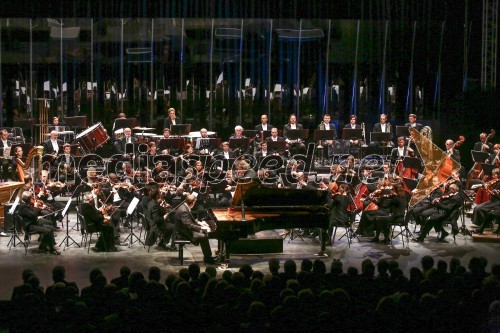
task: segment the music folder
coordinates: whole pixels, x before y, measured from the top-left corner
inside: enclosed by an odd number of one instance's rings
[[[164,138],[159,141],[159,142],[158,146],[161,151],[166,149],[173,150],[171,149],[181,150],[183,145],[183,139],[181,138]]]
[[[342,133],[342,139],[345,140],[358,140],[362,139],[362,134],[363,130],[361,129],[343,128]]]

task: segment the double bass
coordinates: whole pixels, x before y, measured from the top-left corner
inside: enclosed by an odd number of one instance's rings
[[[468,175],[466,181],[466,188],[470,188],[470,184],[471,180],[477,179],[481,179],[484,172],[482,168],[482,163],[478,162],[475,162]],[[488,144],[489,141],[494,137],[496,133],[494,129],[491,129],[490,133],[486,138],[484,144],[483,142],[483,146]],[[484,152],[487,150],[483,147],[481,151]]]

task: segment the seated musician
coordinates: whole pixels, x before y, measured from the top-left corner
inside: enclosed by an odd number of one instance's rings
[[[235,153],[230,149],[229,142],[222,142],[221,147],[222,149],[217,152],[216,157],[222,158],[225,159],[231,159],[235,158]]]
[[[0,179],[6,180],[13,177],[9,169],[11,165],[10,151],[12,144],[11,140],[8,140],[8,131],[3,128],[0,132],[1,143],[0,146],[0,156],[1,164],[0,175]]]
[[[50,131],[63,132],[66,130],[66,126],[63,126],[60,122],[58,117],[53,117],[52,124],[48,129]]]
[[[236,167],[237,171],[237,176],[236,174],[237,179],[252,179],[256,178],[257,175],[254,169],[252,169],[250,165],[247,161],[243,160],[241,161],[240,161]]]
[[[294,175],[296,176],[296,180],[297,182],[293,184],[291,184],[291,188],[294,189],[306,189],[311,190],[315,189],[314,186],[308,184],[307,179],[304,173],[305,172],[298,172]]]
[[[56,202],[54,198],[62,193],[63,184],[59,182],[58,183],[54,183],[51,181],[47,170],[42,170],[40,179],[38,183],[36,184],[35,189],[38,189],[37,197],[45,203],[50,209],[48,210],[54,213],[51,217],[55,227],[55,220],[62,222],[63,217],[62,212],[65,206],[64,202],[57,201]]]
[[[120,240],[120,217],[121,211],[119,210],[124,207],[118,203],[115,203],[110,196],[106,197],[102,189],[103,188],[101,183],[100,183],[93,186],[91,193],[91,195],[93,198],[94,207],[99,211],[106,211],[109,217],[110,224],[113,228],[113,236],[115,245],[128,245]],[[119,206],[113,206],[117,204]]]
[[[137,144],[137,138],[133,137],[132,134],[132,130],[129,128],[125,128],[124,131],[124,137],[120,139],[115,141],[114,145],[116,150],[119,154],[125,154],[126,150],[126,145],[129,144]]]
[[[288,131],[290,130],[299,129],[299,130],[303,129],[302,125],[297,123],[296,115],[292,114],[289,117],[289,123],[285,125],[284,126],[283,132],[283,136],[288,145],[290,152],[291,156],[294,156],[296,154],[304,154],[306,150],[306,148],[304,144],[301,139],[289,139],[288,136]]]
[[[332,245],[333,228],[336,226],[344,226],[348,225],[349,221],[349,215],[348,208],[351,203],[348,191],[348,184],[341,184],[335,193],[331,191],[328,192],[327,202],[327,206],[330,210],[330,222],[329,227],[327,232],[328,238],[326,245]]]
[[[177,232],[180,236],[188,240],[195,245],[200,245],[203,253],[203,261],[207,264],[215,264],[215,258],[213,258],[207,233],[210,229],[206,224],[197,222],[191,213],[191,210],[196,203],[196,197],[190,194],[186,196],[185,202],[175,209],[174,214],[174,219]]]
[[[243,134],[243,127],[239,125],[238,125],[234,127],[234,132],[230,137],[230,139],[235,139],[246,138]],[[239,156],[250,152],[253,150],[251,146],[251,144],[247,147],[238,148],[234,150],[234,153]]]
[[[101,211],[97,209],[94,201],[94,197],[91,193],[87,193],[84,197],[84,201],[81,205],[81,213],[84,218],[87,225],[91,225],[96,227],[96,229],[100,234],[95,247],[91,249],[96,252],[113,252],[117,251],[114,241],[114,225],[109,223],[110,219],[105,210],[101,210]]]
[[[423,242],[425,238],[432,228],[434,228],[436,232],[442,232],[438,240],[441,242],[446,242],[445,238],[450,234],[445,231],[442,224],[452,216],[463,204],[463,200],[458,192],[459,188],[455,183],[450,186],[450,193],[432,201],[432,205],[437,206],[438,212],[431,215],[429,217],[424,223],[418,238],[412,239],[416,242]],[[456,219],[452,223],[452,231],[453,235],[457,235],[459,231]]]
[[[265,157],[269,155],[271,155],[267,148],[268,144],[267,141],[265,141],[261,143],[261,147],[260,151],[257,152],[255,156],[256,156],[257,159]]]
[[[266,140],[266,141],[271,142],[269,141],[280,142],[285,141],[284,137],[278,136],[278,130],[276,127],[272,127],[274,128],[271,128],[271,136],[267,137]]]
[[[208,132],[206,128],[201,128],[200,133],[201,137],[197,138],[196,137],[195,149],[195,153],[200,155],[204,155],[213,154],[213,150],[205,144],[208,141],[203,139],[208,139]]]
[[[333,137],[336,139],[337,138],[336,127],[335,125],[330,123],[331,122],[331,118],[330,114],[325,114],[323,117],[323,121],[319,124],[318,129],[321,130],[330,130],[334,131]],[[326,156],[330,156],[334,154],[334,140],[326,140],[325,142],[326,144],[323,143]]]
[[[171,222],[166,210],[167,206],[163,201],[160,191],[157,187],[152,187],[149,192],[149,199],[147,212],[148,222],[150,229],[147,236],[146,245],[150,246],[156,242],[156,238],[160,235],[160,240],[158,247],[163,250],[176,251],[177,249],[171,241],[173,241],[172,236],[175,236],[175,224]],[[167,246],[170,241],[171,245]]]
[[[473,150],[476,151],[481,151],[491,153],[493,150],[493,144],[490,142],[486,142],[488,137],[489,136],[485,133],[481,133],[480,136],[480,141],[475,143],[474,146]]]
[[[392,129],[391,125],[387,120],[387,115],[385,114],[381,114],[379,120],[380,118],[380,122],[375,124],[372,132],[379,133],[392,133]],[[391,139],[391,141],[386,142],[382,142],[374,141],[369,143],[370,147],[374,147],[376,148],[382,146],[392,147],[394,144]]]
[[[398,220],[403,221],[408,203],[406,198],[406,194],[401,184],[395,184],[394,187],[394,191],[396,195],[391,199],[390,211],[390,215],[380,216],[375,219],[375,237],[369,241],[378,243],[380,241],[379,237],[382,232],[384,236],[383,244],[388,244],[390,241],[390,223],[397,223]]]
[[[395,165],[397,161],[401,161],[407,156],[414,156],[414,150],[406,145],[405,142],[405,138],[403,137],[398,137],[397,142],[397,147],[393,148],[391,151],[391,155],[390,157],[392,166],[393,165]]]
[[[460,163],[460,152],[456,149],[455,148],[455,142],[452,140],[448,139],[445,143],[446,149],[446,155],[451,158],[455,161],[459,163]]]
[[[409,122],[404,125],[407,126],[411,128],[413,128],[420,132],[423,128],[424,126],[420,123],[417,122],[417,115],[415,114],[409,114],[408,118]]]
[[[417,225],[423,225],[425,220],[430,216],[439,212],[436,206],[432,204],[433,200],[440,198],[443,194],[443,188],[439,186],[440,182],[438,175],[431,178],[431,184],[428,185],[428,187],[420,191],[415,189],[413,191],[413,195],[424,195],[423,199],[421,200],[410,209],[408,211],[405,217],[405,222],[409,222],[412,217]]]
[[[58,170],[58,176],[60,182],[65,183],[69,178],[73,178],[75,173],[75,162],[74,158],[71,154],[71,145],[67,143],[63,145],[63,153],[59,155],[56,159],[55,164]]]
[[[169,108],[168,111],[168,117],[165,118],[164,121],[165,128],[170,128],[172,124],[173,125],[177,125],[181,123],[180,120],[180,118],[176,116],[176,112],[174,108]]]
[[[62,151],[63,142],[57,138],[59,135],[57,131],[51,131],[50,134],[50,138],[43,143],[43,154],[46,155],[53,155],[55,156],[59,154],[59,151]]]
[[[273,127],[272,125],[268,123],[268,119],[267,115],[263,114],[262,116],[261,114],[261,123],[255,126],[255,130],[259,131],[260,132],[266,131],[272,129]]]
[[[473,213],[472,220],[475,225],[479,226],[479,228],[475,230],[478,233],[482,233],[485,228],[489,226],[491,221],[495,215],[491,213],[500,206],[500,168],[496,168],[492,170],[492,177],[490,181],[478,187],[483,187],[488,193],[490,198],[489,200],[478,205],[474,207]]]
[[[360,221],[356,234],[364,236],[372,236],[375,228],[375,220],[380,216],[386,216],[390,214],[390,210],[392,198],[396,195],[393,188],[388,179],[380,179],[378,182],[378,188],[369,194],[367,198],[369,203],[368,204],[364,203]]]
[[[53,230],[54,230],[49,220],[42,218],[42,208],[36,201],[33,195],[28,191],[24,191],[22,195],[22,200],[20,205],[18,214],[23,220],[25,232],[38,232],[42,235],[39,247],[39,251],[47,251],[51,254],[56,255],[60,255],[60,253],[55,247],[55,240]]]
[[[500,167],[500,143],[498,143],[493,146],[493,148],[492,152],[490,155],[487,161],[487,163],[494,165],[497,167]]]

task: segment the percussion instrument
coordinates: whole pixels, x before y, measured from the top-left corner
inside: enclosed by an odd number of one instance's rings
[[[115,131],[114,130],[114,135],[115,139],[120,139],[124,137],[124,130],[125,129],[121,128],[119,129]]]
[[[137,137],[140,143],[148,143],[153,140],[156,135],[155,133],[134,133],[134,136]]]
[[[88,152],[94,149],[96,149],[103,145],[105,142],[109,140],[109,137],[101,122],[100,122],[90,127],[79,134],[78,134],[75,139],[80,145],[84,151]]]

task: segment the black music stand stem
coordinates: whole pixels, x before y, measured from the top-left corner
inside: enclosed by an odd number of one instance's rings
[[[353,229],[353,224],[355,221],[356,212],[352,212],[351,215],[350,219],[352,219],[345,229],[346,230],[344,234],[338,239],[340,241],[344,236],[348,240],[348,244],[349,248],[351,243],[352,243],[352,239],[355,238],[360,242],[360,240],[358,236]],[[349,206],[355,206],[355,203],[353,198],[351,194],[347,194],[350,200]],[[334,242],[330,240],[333,246]]]
[[[461,196],[463,200],[462,207],[462,214],[461,219],[462,221],[461,226],[459,229],[459,233],[460,233],[465,237],[465,241],[467,239],[466,236],[472,236],[471,232],[466,228],[465,217],[466,217],[465,210],[466,203],[469,201],[472,202],[472,199],[461,189],[459,189],[458,192],[460,196]]]
[[[25,242],[20,239],[17,229],[17,222],[18,208],[16,207],[13,214],[13,224],[14,230],[7,245],[8,246],[10,251],[12,247],[16,248],[17,246],[22,244],[24,248],[26,246]]]
[[[67,209],[65,213],[66,219],[66,235],[59,245],[60,248],[63,243],[65,245],[63,251],[65,251],[67,247],[68,248],[74,244],[78,246],[79,248],[81,247],[69,234],[69,217],[68,210],[69,212],[69,207],[71,204],[72,197],[70,198],[69,199],[67,205]],[[70,242],[71,240],[71,244]]]
[[[126,219],[129,223],[129,234],[125,240],[124,241],[125,243],[129,243],[128,247],[131,248],[131,247],[134,243],[138,242],[144,246],[145,248],[145,245],[137,235],[136,235],[134,231],[133,224],[132,215],[135,210],[137,206],[136,205],[130,214],[127,213]],[[113,213],[117,211],[116,208]],[[139,224],[139,220],[137,223]]]

